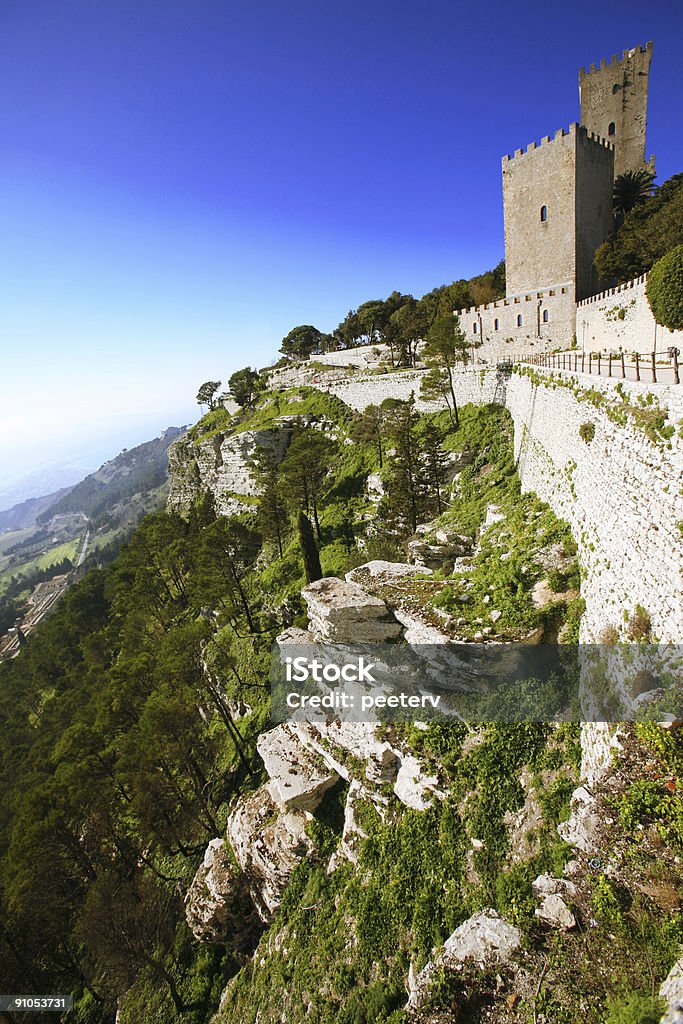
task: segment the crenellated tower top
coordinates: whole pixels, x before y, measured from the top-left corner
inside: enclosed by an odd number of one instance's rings
[[[615,147],[615,177],[627,171],[636,171],[648,168],[654,171],[654,156],[646,162],[646,135],[649,74],[652,57],[653,44],[650,40],[646,45],[623,51],[622,58],[614,54],[610,61],[603,59],[598,66],[591,64],[588,70],[582,67],[579,71],[580,123],[598,136],[607,138]]]

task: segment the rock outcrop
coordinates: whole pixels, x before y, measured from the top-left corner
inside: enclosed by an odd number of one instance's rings
[[[240,502],[239,496],[249,497],[257,494],[257,487],[251,468],[251,462],[259,449],[268,449],[277,461],[281,460],[287,449],[293,428],[286,424],[276,429],[248,430],[234,434],[219,433],[196,442],[186,434],[171,446],[168,451],[170,486],[167,505],[172,510],[185,512],[201,494],[208,491],[213,495],[216,511],[225,516],[244,509],[244,503]]]
[[[224,943],[238,952],[249,951],[258,933],[258,921],[246,883],[237,870],[231,853],[224,839],[216,838],[209,843],[203,861],[186,895],[185,904],[186,919],[194,935],[199,941]]]
[[[335,643],[369,643],[392,641],[400,635],[401,627],[384,601],[367,593],[357,584],[333,577],[325,577],[303,588],[302,595],[307,604],[309,620],[309,630],[317,640]]]
[[[456,929],[444,944],[443,949],[434,956],[416,976],[412,970],[409,977],[409,998],[406,1008],[409,1013],[414,1013],[422,1008],[429,1000],[431,988],[441,970],[457,970],[468,960],[480,965],[506,962],[520,945],[521,935],[519,929],[502,919],[494,909],[486,909],[475,914]]]
[[[303,745],[294,725],[285,723],[260,735],[257,742],[257,749],[263,761],[270,780],[266,786],[274,802],[284,810],[302,810],[311,812],[318,806],[325,792],[335,784],[339,776],[327,766],[321,757],[317,756]]]

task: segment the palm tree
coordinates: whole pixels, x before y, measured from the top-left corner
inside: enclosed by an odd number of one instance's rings
[[[629,171],[621,174],[614,180],[613,197],[613,203],[614,213],[623,217],[635,207],[647,201],[652,195],[653,182],[655,175],[650,170],[643,169],[636,171]]]

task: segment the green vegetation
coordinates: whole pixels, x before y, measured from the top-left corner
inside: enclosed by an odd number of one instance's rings
[[[310,325],[301,325],[293,328],[283,340],[280,350],[288,358],[307,358],[314,354],[346,349],[361,345],[385,344],[389,350],[389,361],[392,368],[415,365],[418,342],[425,338],[439,316],[446,310],[452,315],[454,309],[464,308],[496,300],[505,295],[505,265],[502,261],[494,269],[467,281],[463,279],[434,289],[417,300],[411,295],[394,291],[385,299],[368,300],[349,312],[343,321],[327,335]]]
[[[586,444],[590,444],[595,436],[595,423],[588,421],[583,423],[582,423],[579,429],[579,435]]]
[[[657,188],[651,198],[634,206],[624,217],[620,226],[598,249],[595,255],[595,263],[600,278],[607,281],[623,282],[648,272],[659,259],[672,249],[683,243],[683,173],[674,176]]]
[[[649,275],[647,285],[647,296],[656,322],[674,331],[683,329],[683,242],[662,257],[653,267]]]

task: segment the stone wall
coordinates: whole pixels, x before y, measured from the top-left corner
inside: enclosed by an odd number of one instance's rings
[[[457,311],[461,327],[470,345],[482,343],[474,355],[477,361],[492,363],[526,354],[532,351],[540,352],[571,347],[574,338],[576,321],[573,282],[566,283],[553,288],[534,291]]]
[[[339,382],[329,382],[323,379],[316,385],[319,389],[334,394],[352,408],[361,411],[371,404],[379,404],[387,398],[407,400],[413,392],[416,399],[417,408],[423,411],[436,411],[446,406],[444,402],[423,401],[419,397],[421,380],[427,371],[419,369],[382,374],[362,375]],[[471,368],[454,371],[456,397],[460,404],[474,403],[482,404],[497,402],[504,404],[505,396],[505,381],[503,375],[491,370]]]
[[[683,497],[680,489],[683,472],[683,386],[661,386],[650,389],[647,384],[625,383],[621,386],[632,402],[652,390],[661,406],[666,407],[677,432],[670,442],[653,443],[640,428],[614,422],[604,410],[580,399],[581,391],[591,388],[619,402],[613,382],[564,373],[563,378],[577,387],[577,391],[554,385],[547,370],[535,373],[536,384],[529,376],[514,373],[507,386],[507,405],[514,421],[515,452],[523,488],[537,493],[559,516],[567,520],[578,543],[581,563],[586,575],[581,591],[586,600],[586,613],[582,622],[583,640],[596,642],[606,625],[625,629],[624,611],[632,612],[637,602],[651,614],[654,634],[664,642],[683,642],[683,548],[678,524],[683,520]],[[596,434],[590,444],[582,440],[578,430],[584,422],[593,422]]]
[[[683,353],[683,331],[672,332],[656,324],[646,294],[647,274],[578,303],[576,313],[577,340],[579,347],[587,350],[606,350],[646,353],[654,351],[665,353],[668,347],[675,346]]]

